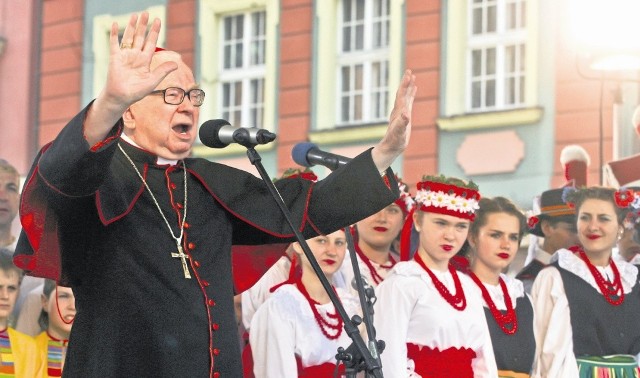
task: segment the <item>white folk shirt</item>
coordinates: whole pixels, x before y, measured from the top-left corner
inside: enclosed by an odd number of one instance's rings
[[[569,305],[560,272],[553,265],[541,271],[534,282],[532,289],[533,308],[535,313],[534,330],[537,346],[537,350],[534,368],[534,377],[578,377],[578,367],[574,353],[571,321]],[[557,260],[561,268],[573,273],[584,280],[594,288],[601,293],[593,276],[584,262],[570,250],[560,249],[553,255],[552,262]],[[617,257],[615,263],[621,275],[624,293],[628,294],[636,283],[637,269],[632,265]],[[610,265],[603,267],[596,267],[603,276],[613,278],[613,272]]]
[[[354,276],[355,278],[349,250],[346,253],[344,261],[339,272],[348,288],[354,296],[358,296]],[[357,253],[356,255],[359,269],[361,275],[369,285],[375,288],[377,285],[372,276],[369,268],[360,257]],[[388,275],[391,270],[390,268],[381,266],[381,265],[371,260],[369,260],[377,274],[384,280]],[[382,264],[387,267],[390,263]]]
[[[282,256],[252,287],[241,294],[242,310],[242,319],[245,329],[249,332],[252,319],[257,310],[272,294],[270,290],[275,286],[282,283],[288,279],[291,264],[291,260],[286,256]],[[339,270],[333,275],[332,284],[337,288],[345,288],[346,286],[344,279]]]
[[[324,336],[305,297],[294,285],[286,284],[277,289],[263,304],[256,312],[251,323],[250,341],[254,363],[254,373],[256,377],[265,377],[294,378],[298,376],[296,356],[300,357],[303,367],[316,366],[329,362],[336,363],[335,357],[338,347],[348,348],[352,341],[343,329],[338,339],[331,340]],[[347,291],[340,288],[335,289],[347,313],[350,317],[356,314],[360,314],[358,301]],[[327,319],[327,313],[336,314],[335,306],[331,303],[316,306],[320,315]]]
[[[243,324],[246,330],[250,330],[251,321],[257,310],[266,300],[271,294],[270,289],[274,286],[287,280],[291,263],[290,259],[286,256],[282,256],[252,287],[241,294],[242,310],[242,318]]]
[[[526,295],[523,284],[520,280],[508,276],[504,274],[500,274],[500,278],[504,281],[507,288],[507,291],[511,300],[513,308],[516,308],[516,300]],[[500,284],[494,285],[483,283],[495,305],[498,310],[506,310],[505,298]],[[484,307],[488,307],[488,305],[483,301]]]
[[[376,289],[377,299],[374,320],[378,339],[385,341],[386,347],[381,356],[383,374],[387,377],[417,377],[411,368],[413,361],[407,358],[407,343],[411,343],[442,350],[452,347],[457,348],[468,348],[475,351],[476,357],[471,361],[475,377],[490,378],[497,378],[497,369],[491,340],[485,316],[481,291],[468,276],[458,273],[466,299],[466,308],[462,311],[455,310],[440,294],[423,268],[414,261],[398,263],[384,281]],[[444,272],[433,270],[434,274],[452,294],[456,292],[453,278],[449,271]]]

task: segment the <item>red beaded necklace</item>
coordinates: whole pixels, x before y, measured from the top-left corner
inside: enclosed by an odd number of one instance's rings
[[[466,307],[466,299],[460,280],[454,267],[450,263],[448,266],[449,271],[453,278],[455,286],[456,294],[452,295],[446,287],[434,274],[426,265],[420,257],[418,253],[415,253],[414,260],[427,272],[439,293],[453,308],[459,311],[463,311]]]
[[[364,263],[367,267],[370,273],[370,275],[376,285],[379,285],[384,279],[377,271],[373,265],[371,261],[364,253],[359,246],[357,239],[354,243],[354,248],[356,253],[359,257]],[[380,265],[381,268],[389,270],[396,264],[396,261],[389,252],[389,265]],[[356,238],[355,227],[351,227],[350,231],[355,240]]]
[[[484,300],[487,304],[494,319],[505,334],[512,335],[517,332],[518,325],[516,313],[505,283],[500,276],[499,278],[499,283],[505,299],[506,313],[503,314],[496,306],[484,284],[480,280],[472,271],[468,271],[469,275],[480,289]],[[511,323],[511,327],[506,327]]]
[[[614,275],[613,282],[608,282],[591,262],[581,246],[574,246],[569,249],[575,253],[585,262],[596,282],[603,296],[607,302],[614,306],[617,306],[623,303],[624,299],[624,292],[621,280],[621,276],[614,261],[610,257],[610,263],[612,271]]]
[[[327,312],[327,316],[332,322],[324,318],[317,310],[316,306],[320,305],[318,302],[312,299],[301,280],[297,280],[296,285],[309,304],[313,313],[317,323],[325,337],[331,340],[335,340],[341,335],[343,327],[343,321],[337,312],[333,313]],[[334,292],[335,288],[333,288]]]

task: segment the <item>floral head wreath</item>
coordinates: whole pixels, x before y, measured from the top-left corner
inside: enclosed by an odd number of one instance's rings
[[[433,212],[457,217],[473,221],[475,217],[475,212],[479,207],[478,203],[481,197],[478,191],[478,186],[472,181],[466,184],[460,180],[451,179],[441,175],[439,176],[424,176],[422,181],[417,184],[417,191],[415,199],[422,211]]]
[[[302,170],[294,168],[290,168],[285,170],[281,177],[273,180],[274,182],[282,179],[293,178],[297,178],[299,177],[313,182],[317,182],[318,178],[314,172],[310,168],[306,168]]]
[[[466,183],[461,180],[449,178],[443,175],[438,176],[423,176],[423,181],[417,183],[417,190],[415,198],[416,208],[422,211],[452,216],[473,221],[475,217],[475,212],[479,207],[479,201],[481,197],[476,184],[472,181]],[[413,228],[413,214],[410,214],[406,220],[401,233],[401,243],[400,252],[402,261],[407,261],[410,254],[411,233]]]
[[[398,186],[400,193],[399,198],[395,202],[402,210],[405,216],[406,216],[412,211],[415,206],[416,202],[411,195],[408,189],[408,187],[400,178],[396,176],[396,181],[398,182]]]
[[[623,187],[614,192],[614,203],[620,208],[627,209],[628,212],[623,222],[624,227],[627,229],[633,229],[636,224],[640,223],[640,191],[635,191],[629,188],[625,188]]]

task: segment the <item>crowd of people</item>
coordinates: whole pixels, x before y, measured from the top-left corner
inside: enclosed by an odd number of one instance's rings
[[[131,16],[120,41],[116,23],[110,33],[110,63],[105,88],[37,155],[21,193],[21,236],[11,235],[11,224],[18,211],[20,174],[3,159],[0,164],[0,376],[39,377],[119,377],[328,377],[345,375],[345,366],[335,358],[339,348],[349,349],[355,335],[347,333],[346,320],[365,341],[382,340],[385,345],[368,343],[385,377],[638,377],[640,290],[638,285],[640,189],[572,186],[544,191],[539,197],[539,213],[528,217],[507,197],[484,197],[476,183],[442,175],[425,175],[412,191],[389,167],[408,145],[413,101],[417,90],[414,75],[407,69],[397,90],[386,134],[379,143],[320,181],[308,172],[290,175],[274,183],[304,239],[298,241],[261,180],[243,171],[190,156],[205,94],[178,53],[156,48],[160,23],[144,14]],[[248,291],[236,292],[232,276],[243,274],[242,269],[232,270],[231,245],[288,244],[277,261]],[[537,235],[523,269],[507,275],[526,234]],[[367,321],[350,323],[354,314]],[[366,293],[356,284],[360,277]]]

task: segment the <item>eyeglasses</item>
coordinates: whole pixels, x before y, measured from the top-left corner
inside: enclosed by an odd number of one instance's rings
[[[163,93],[164,103],[172,105],[180,105],[183,101],[186,95],[189,99],[194,107],[198,107],[202,105],[204,101],[205,96],[205,92],[201,89],[192,89],[187,92],[181,88],[174,87],[170,87],[163,90],[156,90],[151,92],[150,95],[158,94]]]

